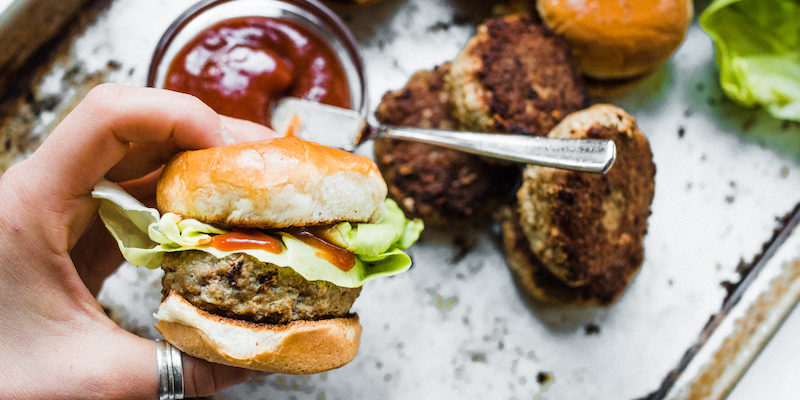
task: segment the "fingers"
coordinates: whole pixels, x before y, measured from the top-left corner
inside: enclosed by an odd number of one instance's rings
[[[278,137],[277,133],[270,129],[262,125],[249,121],[229,117],[225,116],[221,116],[221,123],[220,136],[225,144],[230,144],[244,142],[249,142],[263,140],[270,138]]]
[[[105,279],[117,270],[124,260],[114,239],[105,227],[100,219],[96,218],[94,222],[69,252],[76,270],[90,292],[96,297],[100,290]],[[142,177],[121,183],[123,190],[142,201],[145,206],[156,208],[155,200],[156,182],[163,168],[160,168]]]
[[[155,207],[155,185],[162,166],[169,158],[182,149],[177,140],[171,137],[165,142],[141,143],[131,143],[122,159],[106,174],[107,178],[121,183],[125,190],[142,201],[149,207]],[[98,220],[81,238],[70,252],[78,272],[92,294],[96,296],[104,280],[123,262],[113,239]],[[274,132],[264,126],[250,122],[227,117],[221,117],[218,129],[219,141],[225,144],[261,140],[276,136]]]
[[[93,89],[87,96],[58,126],[32,157],[37,167],[46,167],[47,173],[41,176],[47,186],[57,189],[67,190],[68,195],[78,196],[88,193],[95,184],[124,157],[131,143],[166,143],[173,139],[176,146],[183,148],[201,148],[223,144],[220,134],[220,118],[211,108],[192,96],[158,89],[129,87],[112,84],[103,84]]]
[[[32,156],[25,163],[25,198],[31,209],[48,210],[54,215],[69,218],[56,224],[68,228],[67,248],[71,248],[88,226],[87,222],[96,211],[96,203],[90,201],[89,194],[94,185],[107,174],[119,181],[139,178],[158,168],[166,159],[180,149],[204,148],[244,140],[264,139],[275,135],[270,129],[256,124],[221,117],[209,107],[193,96],[159,89],[130,87],[104,83],[94,88],[78,106],[66,117]],[[56,240],[55,247],[61,249],[65,241]]]
[[[173,140],[162,143],[134,143],[130,144],[127,152],[122,159],[113,167],[108,172],[105,177],[110,180],[116,182],[127,181],[140,178],[148,174],[157,169],[164,164],[175,154],[181,150]]]
[[[271,130],[259,125],[221,117],[209,107],[193,96],[159,89],[130,87],[113,84],[103,84],[93,89],[87,96],[62,122],[33,156],[38,166],[47,168],[42,177],[51,188],[63,188],[75,197],[88,192],[98,180],[114,169],[114,174],[123,180],[135,178],[147,172],[178,149],[196,149],[228,144],[243,139],[250,140],[267,138],[274,135]],[[131,143],[140,144],[132,148],[132,156],[126,157]],[[113,168],[123,160],[122,167]],[[122,172],[127,169],[133,172]]]
[[[123,159],[106,174],[106,178],[117,182],[140,178],[163,165],[174,155],[182,149],[174,140],[162,143],[132,143]],[[262,140],[277,136],[272,130],[261,125],[252,122],[221,116],[219,135],[223,144],[229,144]]]
[[[117,269],[124,261],[115,241],[100,219],[96,218],[90,227],[72,249],[70,255],[80,278],[93,296],[97,296],[105,279]]]
[[[182,353],[185,397],[190,398],[208,396],[218,392],[230,386],[241,383],[250,378],[262,374],[254,371],[211,363]]]
[[[61,382],[69,398],[138,399],[151,399],[158,398],[158,368],[155,342],[135,335],[120,328],[102,315],[103,321],[97,320],[82,327],[82,337],[78,337],[75,331],[70,339],[72,344],[59,349],[58,356],[64,359],[52,366],[56,372],[56,378],[47,381]],[[263,373],[206,362],[182,353],[182,359],[185,399],[208,396]]]
[[[163,170],[163,167],[161,167],[140,178],[121,182],[120,185],[125,191],[142,202],[146,207],[156,208],[156,196],[157,182]]]

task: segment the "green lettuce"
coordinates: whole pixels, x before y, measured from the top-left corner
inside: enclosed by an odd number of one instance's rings
[[[716,51],[716,58],[720,71],[720,83],[725,93],[734,100],[745,106],[763,105],[776,118],[800,121],[800,0],[716,0],[700,15],[700,24],[714,40]]]
[[[191,250],[200,250],[221,258],[236,252],[245,253],[263,262],[291,268],[310,281],[323,280],[342,287],[358,287],[375,278],[400,274],[411,267],[411,259],[404,251],[418,239],[424,226],[420,220],[408,220],[394,201],[387,199],[385,216],[378,223],[340,223],[324,232],[325,238],[353,252],[355,256],[355,266],[348,271],[341,270],[323,258],[317,256],[317,250],[285,232],[276,232],[280,237],[283,249],[279,254],[257,249],[250,249],[238,251],[221,251],[207,245],[213,236],[228,232],[193,219],[184,219],[175,214],[169,213],[162,215],[155,209],[147,207],[131,196],[117,185],[107,181],[96,184],[92,196],[100,200],[99,215],[108,229],[116,240],[125,259],[134,265],[155,268],[160,267],[163,255],[168,252]]]

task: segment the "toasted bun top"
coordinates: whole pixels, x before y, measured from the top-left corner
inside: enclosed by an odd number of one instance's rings
[[[368,158],[291,137],[284,137],[258,142],[244,143],[181,153],[170,161],[162,173],[157,190],[158,208],[163,212],[171,212],[208,223],[247,227],[276,228],[332,223],[340,221],[369,222],[379,219],[383,213],[383,202],[388,190],[375,164]]]
[[[360,341],[361,326],[357,316],[312,321],[301,320],[282,325],[257,324],[223,317],[209,313],[195,307],[173,291],[162,302],[154,317],[158,320],[156,327],[169,342],[187,354],[212,362],[239,367],[276,373],[297,374],[310,374],[337,368],[352,360],[356,355]]]
[[[586,75],[598,79],[620,79],[633,77],[650,72],[669,57],[682,41],[693,13],[692,0],[627,1],[623,0],[538,0],[537,8],[545,24],[554,31],[565,36],[572,48],[578,66]]]

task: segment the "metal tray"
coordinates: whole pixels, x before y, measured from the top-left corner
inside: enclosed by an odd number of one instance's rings
[[[792,260],[800,253],[800,234],[791,232],[792,220],[778,221],[793,209],[800,196],[800,127],[775,120],[759,110],[746,110],[727,101],[718,87],[711,40],[694,24],[676,55],[628,94],[610,101],[634,115],[651,143],[657,167],[656,193],[645,243],[645,263],[621,301],[608,308],[547,307],[527,304],[515,288],[492,229],[477,236],[474,246],[464,255],[447,232],[429,231],[412,253],[416,265],[408,274],[369,283],[354,307],[364,327],[360,352],[353,362],[335,371],[309,376],[269,376],[223,391],[218,398],[361,399],[439,399],[443,398],[570,399],[690,398],[713,385],[702,379],[722,349],[741,360],[727,364],[726,379],[713,379],[725,394],[797,299],[797,283],[788,290],[776,289],[775,276],[786,288],[800,269]],[[41,137],[90,85],[102,79],[143,86],[150,57],[160,34],[192,0],[143,2],[117,0],[94,14],[46,67],[33,75],[33,102],[59,95],[56,106],[31,114],[30,130]],[[388,0],[363,6],[331,4],[352,28],[363,50],[373,108],[384,91],[401,87],[413,72],[452,59],[484,18],[515,5],[461,0]],[[160,272],[124,265],[105,285],[99,299],[123,327],[144,336],[157,337],[151,315],[160,300]],[[731,298],[722,283],[740,281],[739,264],[748,264],[761,254],[764,243],[772,243]],[[727,338],[741,337],[741,324],[764,333],[736,346],[723,348]],[[32,149],[17,145],[4,153],[7,159],[19,158]],[[772,296],[765,306],[753,307],[765,296]],[[6,119],[0,139],[9,137]],[[26,112],[24,100],[14,118]]]

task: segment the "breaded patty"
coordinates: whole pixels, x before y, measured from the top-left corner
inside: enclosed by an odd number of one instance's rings
[[[584,286],[573,287],[565,283],[545,268],[531,250],[528,239],[519,223],[519,215],[515,212],[510,212],[502,223],[503,244],[507,262],[516,283],[525,294],[538,301],[555,304],[598,305],[608,305],[615,301],[622,293],[635,273],[636,269],[612,268],[607,270],[605,274],[596,277]]]
[[[508,195],[518,178],[519,170],[516,166],[492,165],[477,156],[440,147],[421,143],[383,139],[377,139],[375,143],[375,159],[388,185],[390,195],[410,214],[420,217],[430,226],[445,226],[468,223],[486,215],[501,199]],[[449,94],[444,87],[443,78],[449,69],[449,64],[445,64],[431,71],[420,71],[412,75],[405,87],[397,91],[387,92],[376,111],[376,118],[384,124],[425,128],[458,129],[459,123],[451,117],[452,107]]]
[[[524,171],[522,185],[517,194],[519,223],[528,240],[530,250],[543,267],[567,285],[576,287],[596,284],[597,279],[606,280],[610,277],[630,277],[641,265],[643,258],[643,239],[647,230],[647,222],[654,193],[655,166],[647,139],[637,127],[635,120],[621,109],[608,105],[597,105],[568,116],[548,136],[558,138],[590,138],[615,140],[618,156],[616,162],[608,174],[602,175],[554,169],[529,165]],[[614,287],[627,285],[626,280],[617,284],[603,283]]]
[[[292,269],[261,262],[247,254],[236,253],[220,259],[208,253],[200,251],[183,251],[165,254],[162,265],[165,274],[162,280],[162,293],[165,297],[173,289],[194,306],[211,313],[231,318],[260,323],[287,323],[294,320],[308,320],[346,316],[360,292],[361,288],[343,288],[326,281],[308,281]]]
[[[581,77],[570,58],[570,49],[567,41],[522,13],[488,20],[478,28],[478,33],[472,38],[454,61],[446,82],[453,99],[455,118],[461,121],[465,130],[515,133],[544,136],[565,116],[588,105],[588,97]]]

